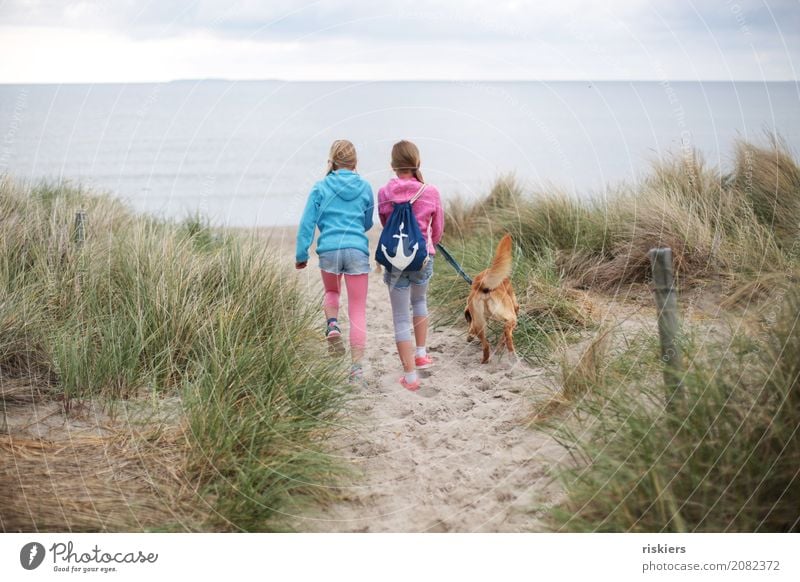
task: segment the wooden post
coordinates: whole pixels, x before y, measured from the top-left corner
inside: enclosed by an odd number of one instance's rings
[[[667,390],[666,395],[666,402],[668,407],[674,409],[677,404],[677,399],[681,397],[681,379],[683,372],[682,358],[679,348],[675,343],[680,330],[676,294],[673,283],[672,253],[670,248],[654,248],[649,251],[648,255],[651,261],[655,292],[655,297],[658,314],[658,323],[662,357],[664,368],[663,374]]]
[[[77,256],[77,270],[75,278],[75,291],[77,296],[80,296],[82,291],[82,274],[83,260],[81,251],[85,242],[86,234],[86,212],[83,210],[78,210],[75,215],[73,235],[73,240],[75,247],[79,252]]]
[[[86,213],[84,210],[80,210],[75,214],[74,233],[74,241],[77,247],[80,248],[84,245],[86,235],[85,231]]]

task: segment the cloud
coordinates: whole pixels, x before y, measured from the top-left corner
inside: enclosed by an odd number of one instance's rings
[[[643,0],[617,1],[611,11],[589,0],[564,0],[553,3],[511,0],[494,1],[489,9],[483,0],[440,0],[436,2],[417,0],[386,0],[379,2],[364,0],[345,0],[298,3],[286,0],[222,2],[218,0],[166,0],[145,2],[126,0],[87,0],[60,2],[45,0],[9,0],[0,5],[0,16],[5,25],[58,27],[82,30],[115,30],[134,37],[165,37],[200,31],[223,36],[259,35],[274,37],[307,35],[329,37],[357,35],[363,38],[413,38],[470,40],[524,35],[529,36],[554,35],[565,22],[582,21],[601,30],[614,20],[636,17],[648,4]]]
[[[650,3],[643,0],[622,0],[611,3],[577,0],[550,2],[499,0],[488,4],[477,0],[402,1],[328,0],[300,4],[286,0],[178,1],[91,0],[63,2],[44,0],[10,0],[0,5],[0,43],[16,48],[14,62],[0,62],[0,81],[115,80],[128,71],[131,80],[159,80],[194,77],[265,78],[442,78],[613,79],[676,78],[795,79],[800,46],[800,12],[796,1],[720,0],[713,2]],[[113,66],[114,61],[125,63],[124,70]]]

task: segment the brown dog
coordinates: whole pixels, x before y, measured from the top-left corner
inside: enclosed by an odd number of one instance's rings
[[[510,278],[513,260],[511,235],[506,234],[499,243],[491,266],[474,278],[464,314],[469,326],[468,341],[475,337],[480,338],[483,349],[482,363],[488,363],[490,356],[490,348],[486,336],[487,322],[491,319],[504,322],[504,331],[498,347],[505,344],[509,352],[514,353],[513,332],[517,324],[517,317],[519,306]]]

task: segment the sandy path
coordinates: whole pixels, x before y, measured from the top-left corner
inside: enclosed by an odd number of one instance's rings
[[[322,510],[321,514],[302,516],[295,525],[299,531],[384,532],[454,531],[463,532],[494,531],[527,531],[540,529],[543,512],[561,495],[561,487],[554,480],[551,468],[566,457],[563,449],[545,433],[524,427],[524,419],[530,412],[532,403],[549,395],[552,384],[543,369],[534,368],[507,355],[495,356],[488,365],[480,365],[480,346],[466,343],[465,329],[447,327],[431,331],[428,344],[437,366],[422,373],[422,388],[415,394],[404,389],[397,383],[401,370],[395,348],[387,291],[380,274],[371,273],[368,300],[368,345],[365,366],[366,383],[348,412],[353,430],[343,430],[332,444],[335,452],[357,473],[351,484],[343,489],[342,501]],[[310,293],[321,296],[315,258],[299,276]],[[434,312],[438,307],[430,302],[429,309]]]

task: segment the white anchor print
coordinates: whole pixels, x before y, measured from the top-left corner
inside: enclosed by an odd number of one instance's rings
[[[410,255],[406,255],[404,250],[403,239],[409,236],[403,232],[404,228],[404,222],[401,222],[399,229],[399,233],[392,236],[399,239],[396,253],[393,258],[389,255],[385,245],[381,245],[382,251],[393,267],[399,271],[404,270],[414,259],[418,250],[419,242],[415,243],[411,250],[413,251]]]

